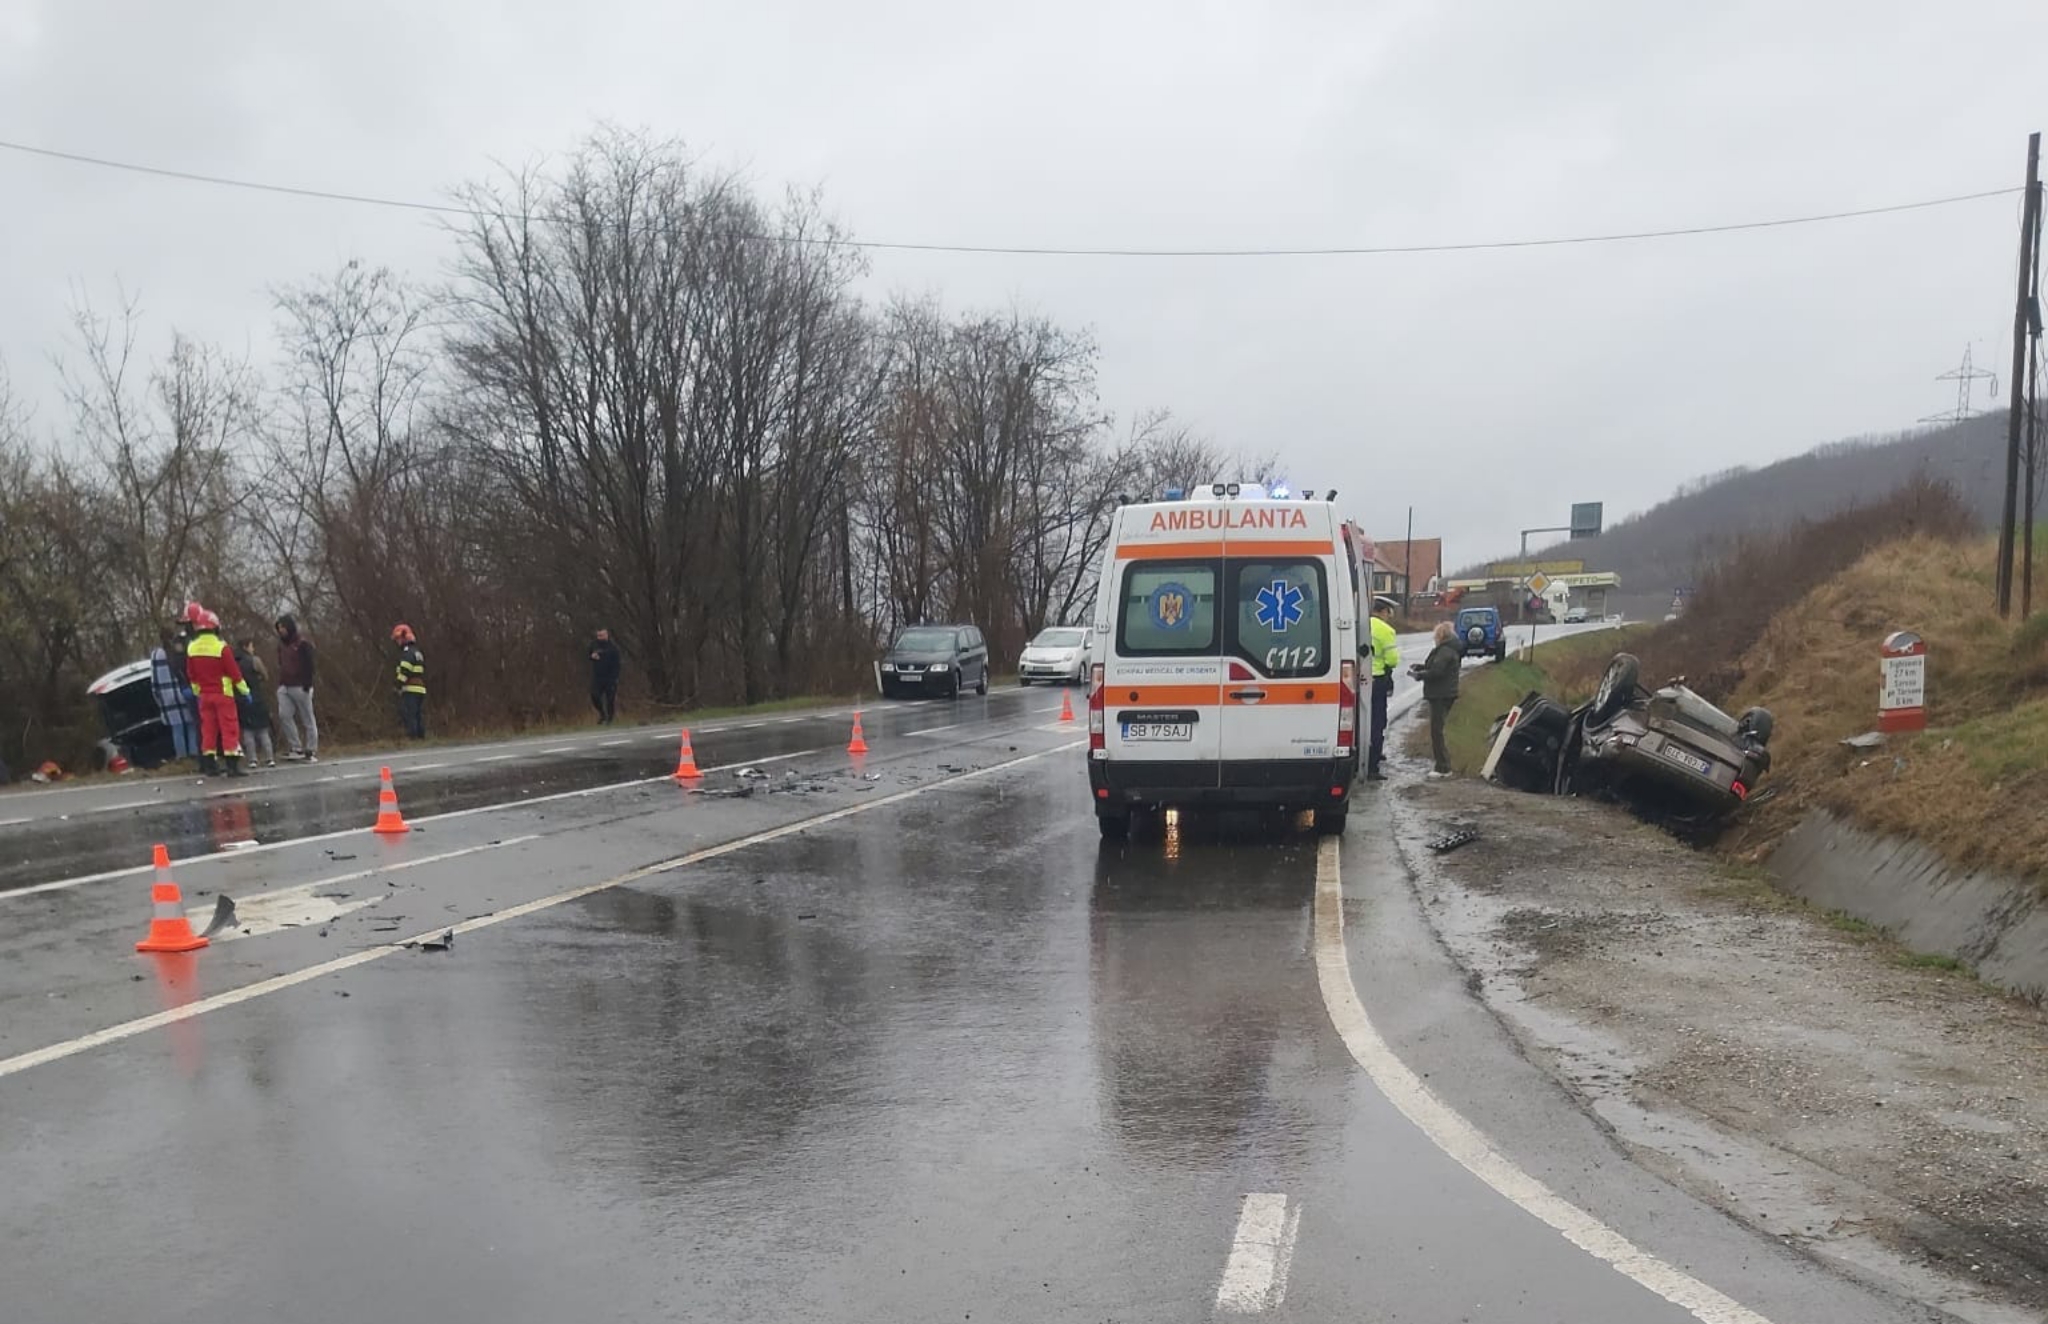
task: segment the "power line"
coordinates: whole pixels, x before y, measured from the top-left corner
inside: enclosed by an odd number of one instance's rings
[[[1750,221],[1558,237],[1374,246],[1204,249],[1027,246],[867,240],[753,234],[747,237],[778,242],[877,250],[1011,256],[1151,258],[1260,258],[1382,256],[1510,250],[1664,239],[1801,226],[1935,208],[2014,195],[2025,191],[2018,186],[1886,205]],[[213,186],[425,213],[525,221],[531,217],[486,209],[235,178],[119,160],[0,140],[0,149],[78,164]]]

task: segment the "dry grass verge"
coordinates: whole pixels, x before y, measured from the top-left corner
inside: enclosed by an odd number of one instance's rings
[[[2039,878],[2048,875],[2048,814],[2040,809],[2048,789],[2048,612],[2015,626],[1996,618],[1991,597],[1992,543],[1987,539],[1958,542],[1915,537],[1880,546],[1779,614],[1739,660],[1743,678],[1732,702],[1768,706],[1777,718],[1772,779],[1778,798],[1756,810],[1732,844],[1755,858],[1812,807],[1825,807],[1873,830],[1914,837],[1958,864]],[[1912,629],[1929,643],[1929,729],[1867,752],[1845,748],[1840,741],[1874,729],[1877,715],[1879,641],[1892,629]]]

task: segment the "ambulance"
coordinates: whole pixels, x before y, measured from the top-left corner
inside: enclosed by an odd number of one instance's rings
[[[1160,501],[1125,504],[1116,511],[1103,557],[1095,611],[1088,705],[1090,791],[1104,837],[1124,837],[1136,814],[1177,808],[1244,807],[1313,812],[1319,831],[1342,832],[1360,762],[1361,724],[1360,646],[1369,636],[1369,543],[1357,527],[1340,519],[1331,501],[1245,483],[1217,483]]]

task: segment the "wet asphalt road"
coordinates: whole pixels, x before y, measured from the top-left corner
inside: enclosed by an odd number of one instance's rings
[[[427,818],[513,802],[553,797],[673,773],[679,750],[679,728],[667,727],[594,727],[585,732],[471,746],[437,746],[264,770],[241,780],[188,777],[86,785],[0,797],[0,893],[58,879],[147,865],[152,844],[163,842],[180,858],[368,827],[375,818],[379,765],[391,766],[407,818]],[[693,729],[695,755],[700,767],[743,766],[750,761],[806,750],[825,752],[847,744],[853,709],[845,708],[724,719]],[[1048,704],[1048,690],[1009,690],[956,702],[891,703],[861,710],[869,736],[888,737],[1001,718]]]
[[[1076,742],[1044,692],[947,713],[947,730],[915,736],[922,710],[869,723],[876,752],[861,765],[778,732],[781,779],[748,795],[689,795],[659,782],[445,819],[396,842],[353,836],[195,862],[179,869],[188,892],[234,892],[253,913],[289,888],[344,911],[316,924],[274,927],[181,959],[134,956],[148,889],[123,879],[0,896],[0,1271],[9,1318],[28,1321],[1119,1320],[1273,1319],[1748,1324],[1756,1317],[1692,1315],[1583,1251],[1440,1151],[1362,1068],[1317,962],[1331,953],[1334,890],[1318,902],[1319,842],[1301,831],[1190,819],[1113,848],[1097,843]],[[1501,1040],[1427,936],[1389,859],[1385,813],[1365,805],[1345,843],[1338,959],[1390,1043],[1515,1163],[1659,1257],[1783,1324],[1919,1320],[1742,1231],[1629,1163]],[[442,953],[390,945],[466,924]],[[136,1019],[183,1007],[207,1014],[136,1028]]]

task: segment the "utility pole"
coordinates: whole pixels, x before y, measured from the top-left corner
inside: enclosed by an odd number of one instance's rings
[[[2041,325],[2037,298],[2035,305],[2032,333],[2034,344],[2029,364],[2026,448],[2024,538],[2022,562],[2021,619],[2031,616],[2036,504],[2038,492],[2037,473],[2040,413],[2039,381]],[[2037,224],[2035,266],[2039,272],[2039,243],[2041,226]]]
[[[1413,508],[1411,504],[1407,510],[1406,538],[1404,542],[1403,591],[1403,600],[1400,611],[1401,618],[1406,621],[1415,594],[1412,577],[1413,543]]]
[[[2032,261],[2034,289],[2028,303],[2028,333],[2031,341],[2026,389],[2025,488],[2024,547],[2022,563],[2021,618],[2031,616],[2036,507],[2039,487],[2039,428],[2041,412],[2039,385],[2043,323],[2039,294],[2041,271],[2042,231],[2048,228],[2048,211],[2044,211],[2041,183],[2037,182],[2033,190],[2034,215]]]
[[[2026,179],[2019,252],[2019,269],[2013,327],[2013,351],[2008,419],[2008,441],[1996,578],[1997,609],[2002,618],[2011,616],[2014,571],[2014,551],[2023,414],[2022,392],[2019,388],[2027,373],[2028,331],[2033,310],[2035,229],[2039,221],[2041,134],[2037,131],[2029,136]]]

